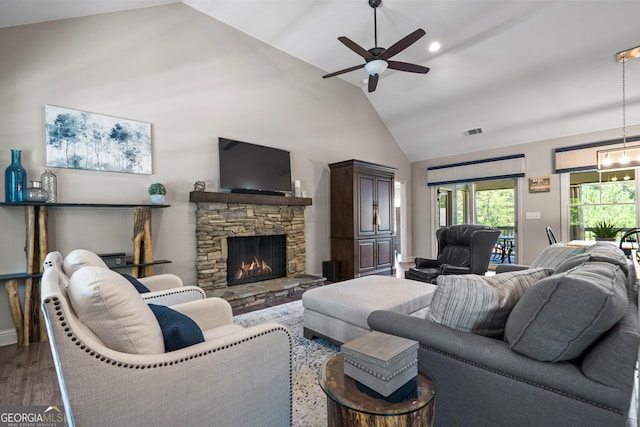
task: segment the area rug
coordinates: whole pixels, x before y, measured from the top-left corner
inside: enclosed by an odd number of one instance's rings
[[[334,345],[323,339],[307,340],[303,335],[303,309],[301,300],[288,303],[236,316],[233,319],[235,323],[246,327],[268,322],[275,322],[287,327],[292,334],[293,348],[292,362],[293,366],[293,426],[315,427],[326,426],[327,421],[326,410],[326,396],[318,384],[318,370],[323,361],[340,350],[339,346]]]

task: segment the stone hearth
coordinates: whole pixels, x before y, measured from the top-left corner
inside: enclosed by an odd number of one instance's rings
[[[225,298],[235,307],[240,307],[274,301],[278,297],[292,295],[312,287],[321,286],[327,279],[306,275],[306,257],[304,207],[311,204],[311,199],[302,198],[248,194],[201,192],[190,192],[190,202],[197,202],[196,217],[196,236],[197,254],[196,265],[199,285],[209,297],[216,296]],[[287,256],[286,278],[284,278],[227,287],[227,237],[277,235],[286,234]]]
[[[291,278],[283,278],[232,286],[222,289],[217,289],[212,292],[212,296],[216,296],[226,299],[233,308],[242,308],[254,305],[273,302],[282,299],[303,293],[305,291],[326,284],[326,278],[317,276],[307,275],[302,275]]]

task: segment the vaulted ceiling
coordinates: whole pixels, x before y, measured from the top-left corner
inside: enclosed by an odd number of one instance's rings
[[[427,35],[392,59],[422,65],[432,69],[427,75],[388,70],[381,76],[376,92],[366,93],[366,72],[362,69],[336,77],[360,86],[411,162],[462,153],[622,127],[622,65],[615,61],[615,53],[640,45],[640,34],[635,18],[640,16],[640,1],[450,1],[383,0],[377,12],[378,44],[385,48],[418,28],[423,28]],[[337,40],[337,36],[346,36],[366,49],[374,47],[373,10],[366,0],[229,0],[182,0],[185,4],[317,67],[319,80],[323,74],[363,63],[363,59]],[[4,27],[179,2],[174,0],[4,0],[0,4],[0,27]],[[640,63],[639,59],[626,63],[626,126],[640,124]],[[443,46],[440,51],[431,53],[427,47],[436,40]],[[479,128],[483,132],[467,137],[465,131]]]

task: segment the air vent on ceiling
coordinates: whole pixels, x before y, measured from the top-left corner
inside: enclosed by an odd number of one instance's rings
[[[481,128],[477,128],[473,129],[470,129],[463,132],[464,135],[466,136],[470,136],[480,134],[484,133],[483,132]]]

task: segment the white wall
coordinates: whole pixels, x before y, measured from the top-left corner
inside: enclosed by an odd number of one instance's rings
[[[410,184],[410,164],[361,90],[339,79],[322,80],[322,71],[260,42],[180,3],[140,10],[0,29],[0,169],[10,164],[10,148],[21,149],[23,163],[30,179],[38,177],[45,168],[44,104],[48,104],[152,123],[153,169],[152,176],[57,169],[60,202],[89,203],[137,203],[149,200],[145,190],[151,182],[160,181],[167,185],[170,208],[153,212],[154,257],[171,259],[174,263],[156,268],[156,272],[174,272],[188,283],[195,283],[195,205],[187,201],[195,180],[205,180],[210,191],[218,186],[217,136],[222,136],[292,151],[293,179],[299,179],[314,205],[306,208],[307,272],[321,273],[321,261],[329,259],[329,163],[355,158],[399,168],[397,178]],[[98,252],[131,251],[133,223],[131,210],[50,208],[49,249],[66,253],[75,248],[84,247]],[[0,223],[2,228],[0,274],[25,271],[23,208],[0,206]],[[5,293],[0,291],[0,331],[12,328]]]
[[[435,231],[431,229],[436,202],[431,197],[431,189],[426,185],[428,167],[490,158],[514,154],[525,154],[525,177],[520,179],[524,180],[521,193],[521,210],[519,214],[519,244],[518,249],[519,263],[530,264],[548,243],[545,231],[546,226],[552,227],[558,239],[567,224],[561,224],[561,209],[567,209],[560,205],[560,175],[554,173],[554,148],[564,147],[621,138],[621,129],[614,129],[597,132],[516,145],[499,149],[477,152],[420,162],[412,163],[412,227],[413,239],[412,256],[435,257]],[[528,193],[528,178],[536,176],[550,176],[551,191],[547,193]],[[525,212],[540,212],[540,220],[525,220]],[[628,135],[640,134],[640,126],[627,127]]]

